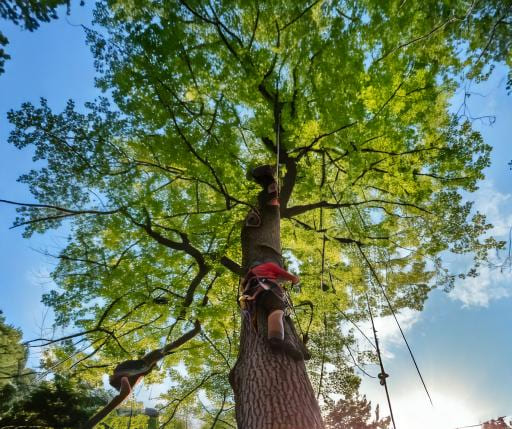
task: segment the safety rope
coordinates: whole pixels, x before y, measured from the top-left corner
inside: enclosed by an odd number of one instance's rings
[[[359,243],[356,243],[357,247],[359,251],[365,260],[372,274],[380,288],[389,308],[398,327],[400,331],[402,337],[405,343],[415,367],[418,375],[421,381],[425,391],[432,406],[433,406],[433,402],[416,360],[407,340],[391,303],[379,278],[372,265],[368,259],[365,253],[363,252]]]
[[[385,371],[381,355],[380,347],[378,342],[378,338],[371,309],[369,298],[367,293],[365,293],[367,301],[368,310],[372,326],[379,364],[381,371],[378,375],[378,377],[380,380],[380,384],[384,386],[387,400],[389,408],[391,419],[393,424],[393,428],[396,429],[396,426],[393,413],[392,406],[389,393],[386,379],[388,375]]]
[[[411,348],[408,342],[400,324],[397,317],[390,300],[380,279],[372,265],[366,255],[362,249],[360,244],[356,242],[356,246],[361,255],[365,261],[373,277],[379,286],[389,308],[398,327],[409,353],[417,372],[426,393],[431,404],[433,407],[433,403],[432,399],[415,358]],[[342,211],[339,207],[338,210],[350,234],[350,230],[347,223]],[[329,185],[329,188],[333,197],[337,204],[341,203],[337,199],[333,189],[331,185]]]

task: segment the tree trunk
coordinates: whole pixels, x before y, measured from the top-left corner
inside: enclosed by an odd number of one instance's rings
[[[272,351],[267,342],[267,315],[264,309],[256,307],[256,327],[248,316],[242,317],[241,340],[239,355],[236,363],[230,374],[230,382],[234,391],[236,407],[236,418],[239,429],[323,429],[323,424],[319,408],[303,360],[295,361],[285,353]],[[280,227],[279,206],[262,205],[260,209],[261,226],[257,227],[245,225],[242,229],[242,246],[243,258],[242,265],[245,271],[256,261],[263,262],[272,261],[282,266],[280,239]],[[285,339],[293,343],[302,351],[306,349],[298,337],[292,322],[289,318],[285,318]]]

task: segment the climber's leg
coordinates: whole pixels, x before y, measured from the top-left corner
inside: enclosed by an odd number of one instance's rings
[[[273,310],[268,316],[268,339],[270,340],[274,338],[283,341],[284,339],[284,329],[283,318],[284,314],[283,310]]]

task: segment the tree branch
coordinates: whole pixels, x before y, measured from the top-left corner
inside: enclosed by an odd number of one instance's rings
[[[225,256],[221,256],[220,263],[229,270],[233,273],[239,276],[244,276],[245,274],[241,266],[231,259]]]
[[[281,26],[281,30],[285,30],[287,28],[292,25],[301,18],[313,7],[321,1],[319,0],[317,0],[308,6],[295,17],[287,23],[282,27]]]
[[[46,204],[30,203],[24,203],[12,201],[8,200],[0,199],[0,203],[3,203],[20,206],[27,207],[52,209],[53,210],[71,215],[91,214],[100,215],[107,215],[116,213],[122,210],[122,208],[119,208],[107,211],[102,211],[93,209],[89,209],[77,210],[65,208],[59,206]]]
[[[338,208],[356,206],[374,203],[390,204],[393,205],[404,206],[414,208],[423,212],[431,214],[431,212],[420,206],[410,203],[399,201],[391,201],[379,199],[372,199],[368,200],[348,203],[334,203],[326,201],[321,201],[314,203],[304,205],[300,205],[292,207],[285,209],[282,213],[282,217],[289,218],[308,212],[308,211],[320,208],[334,209]]]
[[[301,148],[296,148],[292,150],[295,151],[299,150],[299,154],[297,155],[296,160],[299,161],[303,156],[307,154],[310,149],[319,141],[324,138],[332,135],[338,132],[355,125],[357,124],[357,121],[356,121],[344,125],[332,131],[325,133],[322,134],[314,138],[310,144],[306,146]]]

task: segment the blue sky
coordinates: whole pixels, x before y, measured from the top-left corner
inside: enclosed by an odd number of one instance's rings
[[[47,98],[54,109],[62,109],[67,99],[72,98],[80,105],[96,96],[98,92],[94,87],[94,74],[92,57],[85,45],[85,36],[82,28],[72,24],[90,23],[90,10],[76,6],[72,10],[72,16],[66,18],[64,7],[59,15],[64,18],[41,26],[36,32],[23,31],[6,21],[1,21],[2,31],[10,41],[7,50],[12,59],[5,64],[6,72],[0,76],[0,198],[18,201],[31,201],[31,196],[25,186],[16,182],[17,177],[31,168],[31,154],[27,151],[20,151],[7,143],[10,124],[6,120],[7,110],[19,108],[22,102],[29,101],[37,103],[40,97]],[[39,334],[45,311],[40,303],[41,293],[52,286],[48,274],[52,268],[53,261],[36,252],[46,249],[57,250],[64,237],[62,232],[44,236],[36,236],[30,240],[21,239],[21,230],[9,230],[15,217],[15,209],[11,206],[0,205],[0,254],[2,277],[0,306],[9,322],[22,328],[27,339]]]
[[[377,328],[384,341],[386,370],[390,375],[389,384],[397,427],[420,429],[454,429],[460,426],[471,425],[493,418],[512,414],[512,367],[509,360],[512,355],[511,328],[512,324],[512,274],[509,268],[502,271],[495,268],[482,267],[480,276],[475,279],[458,280],[453,291],[448,294],[437,289],[431,293],[423,312],[405,312],[400,319],[434,401],[434,409],[430,406],[396,326],[391,319],[377,321]],[[512,159],[510,139],[512,132],[512,97],[506,95],[505,85],[507,70],[499,65],[489,82],[468,87],[471,93],[468,116],[475,118],[488,115],[495,116],[496,120],[491,126],[487,120],[475,120],[473,124],[493,147],[491,166],[485,171],[486,179],[480,183],[480,190],[466,198],[475,202],[475,208],[486,215],[495,228],[488,234],[506,241],[512,224],[512,174],[507,163]],[[387,408],[383,390],[375,380],[365,378],[361,390],[373,400],[380,403],[383,413]],[[464,267],[468,263],[466,258],[445,255],[444,262],[453,267]],[[460,90],[452,100],[453,110],[457,111],[464,97],[464,90]],[[496,255],[492,260],[498,265],[506,255],[503,251],[499,259]]]
[[[512,414],[512,340],[512,275],[509,270],[488,269],[484,267],[480,277],[459,282],[450,294],[439,291],[432,292],[423,312],[405,312],[400,318],[432,395],[435,407],[430,407],[396,328],[390,320],[380,318],[376,325],[385,351],[385,366],[390,375],[389,384],[397,425],[400,429],[453,429],[459,426],[475,424],[487,419]],[[5,113],[12,108],[17,109],[23,101],[37,102],[40,96],[47,98],[51,107],[60,110],[71,97],[78,106],[100,94],[95,88],[92,56],[85,44],[85,34],[77,24],[90,24],[90,9],[75,6],[69,18],[61,10],[61,20],[43,25],[33,34],[2,21],[2,30],[11,41],[7,48],[12,57],[6,64],[6,72],[0,76],[0,198],[19,201],[33,201],[27,189],[16,181],[17,177],[31,168],[31,153],[20,151],[7,144],[9,129]],[[41,335],[41,329],[51,327],[51,318],[40,302],[41,294],[52,286],[49,276],[55,261],[41,254],[45,250],[57,252],[64,240],[64,231],[58,231],[26,240],[21,237],[21,230],[9,230],[16,213],[12,206],[0,205],[0,270],[3,274],[0,286],[0,307],[4,312],[8,322],[22,329],[27,340]],[[512,222],[512,174],[507,163],[512,159],[512,96],[507,96],[505,88],[506,68],[498,66],[490,81],[470,88],[472,95],[468,103],[471,116],[496,115],[496,122],[491,125],[477,119],[474,124],[493,147],[492,164],[486,171],[486,179],[475,194],[467,197],[475,201],[475,207],[487,215],[496,228],[491,233],[501,239],[507,239]],[[374,379],[363,379],[361,391],[375,402],[380,402],[383,414],[387,409],[381,386]],[[448,256],[445,261],[453,266],[465,266],[465,259]],[[463,95],[461,90],[453,100],[454,110],[460,105]],[[376,368],[368,368],[370,372],[377,373]]]

